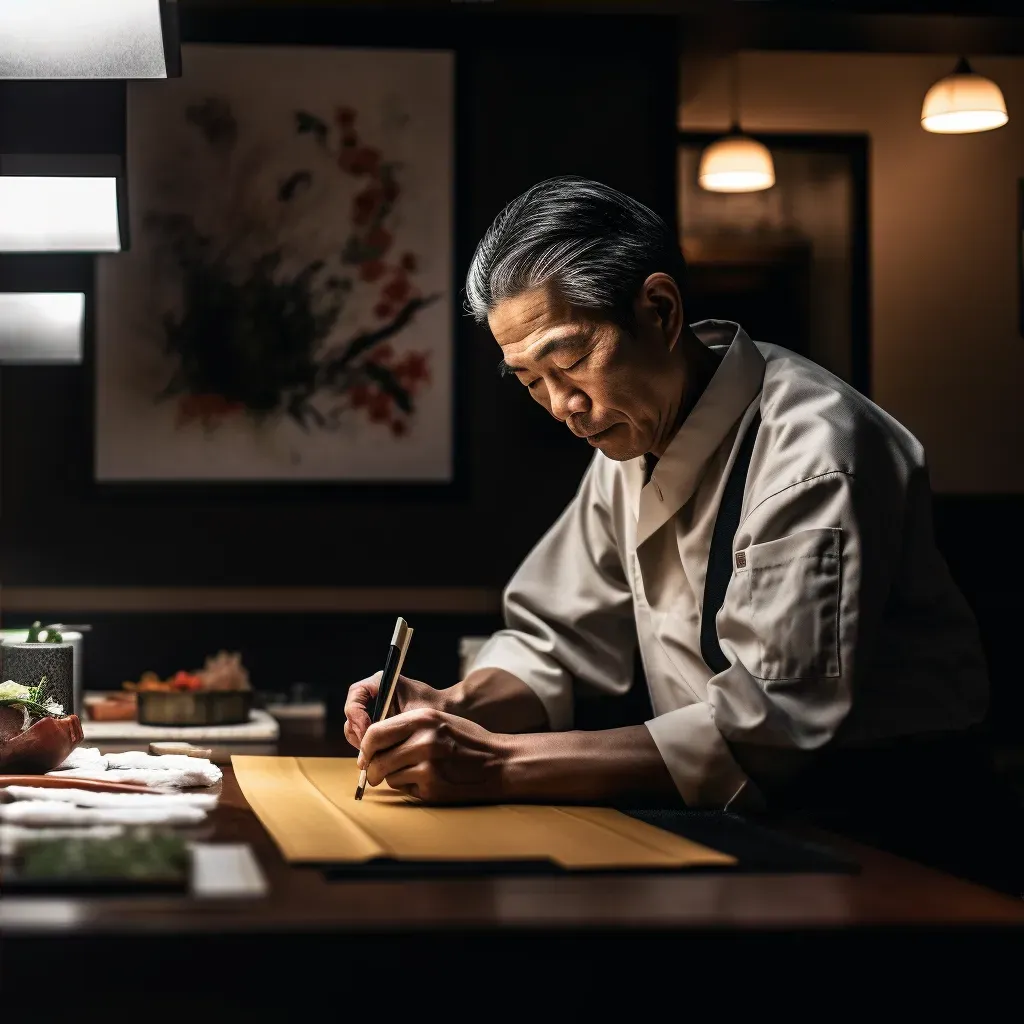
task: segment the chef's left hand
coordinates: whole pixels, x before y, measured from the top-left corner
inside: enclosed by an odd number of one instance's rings
[[[368,785],[376,786],[385,781],[394,789],[430,803],[491,802],[501,799],[503,771],[511,756],[513,737],[490,732],[473,722],[435,709],[421,708],[401,713],[369,727],[363,738],[357,761],[359,768],[366,768]]]

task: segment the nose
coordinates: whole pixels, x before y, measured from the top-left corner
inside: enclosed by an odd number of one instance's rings
[[[548,382],[548,389],[551,415],[563,422],[567,421],[570,416],[574,414],[586,413],[590,407],[590,402],[586,394],[576,387],[563,381],[555,381]]]

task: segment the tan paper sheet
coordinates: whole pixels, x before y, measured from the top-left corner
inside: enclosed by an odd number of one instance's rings
[[[463,807],[429,807],[383,786],[367,790],[362,802],[353,799],[358,776],[354,758],[296,758],[234,755],[231,759],[241,790],[287,860],[293,863],[361,863],[380,858],[414,861],[472,862],[530,860],[549,860],[568,869],[652,869],[732,865],[736,859],[606,808],[511,805]]]

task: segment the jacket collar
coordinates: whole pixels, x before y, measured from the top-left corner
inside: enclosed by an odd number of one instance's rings
[[[643,456],[625,466],[638,519],[636,544],[640,545],[671,518],[692,497],[707,463],[725,440],[762,388],[766,361],[746,332],[736,322],[705,320],[690,326],[691,330],[705,344],[712,347],[727,344],[722,360],[704,391],[658,462],[649,484],[643,485],[645,465]]]

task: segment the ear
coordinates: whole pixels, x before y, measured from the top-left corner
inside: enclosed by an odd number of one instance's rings
[[[643,328],[657,332],[668,349],[674,348],[682,332],[684,322],[681,296],[675,281],[670,275],[660,272],[649,276],[640,288],[635,307],[636,322]]]

